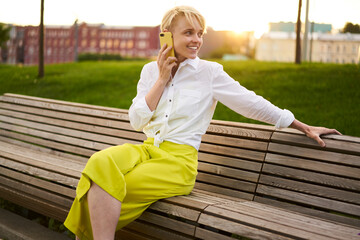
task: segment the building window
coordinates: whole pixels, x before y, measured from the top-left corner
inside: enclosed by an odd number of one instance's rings
[[[114,48],[118,48],[120,43],[121,42],[117,39],[115,39],[114,42]]]
[[[137,43],[139,49],[143,49],[147,48],[147,41],[141,40]]]
[[[132,40],[128,40],[127,43],[127,49],[132,49],[134,45],[133,41]]]
[[[109,39],[111,40],[107,40],[107,48],[112,48],[113,44],[113,40]]]
[[[120,48],[124,49],[125,47],[126,49],[126,41],[124,40],[122,41],[121,42]]]
[[[148,33],[145,31],[140,31],[138,34],[138,38],[143,39],[148,38]]]
[[[100,48],[105,48],[106,42],[104,39],[101,39],[100,42]]]
[[[81,45],[82,48],[85,48],[87,45],[87,40],[83,39],[85,40],[82,40]]]

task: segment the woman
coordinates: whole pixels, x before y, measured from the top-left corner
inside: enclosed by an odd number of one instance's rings
[[[144,65],[138,85],[137,94],[129,111],[130,122],[136,130],[143,130],[148,138],[143,144],[136,145],[126,144],[109,148],[94,154],[89,160],[83,172],[77,188],[77,196],[64,224],[81,239],[114,239],[114,232],[139,217],[146,208],[159,199],[188,194],[192,191],[197,173],[197,153],[201,140],[201,136],[205,133],[213,115],[218,100],[240,114],[250,118],[273,124],[278,128],[290,126],[303,132],[309,137],[314,139],[322,146],[326,146],[319,135],[339,132],[321,127],[312,127],[298,121],[290,111],[280,109],[261,97],[243,87],[224,72],[220,64],[199,59],[197,55],[203,43],[203,37],[206,27],[204,18],[199,12],[190,7],[183,6],[171,9],[164,16],[161,27],[161,31],[170,31],[173,35],[175,57],[167,57],[171,47],[163,46],[160,51],[156,62]]]

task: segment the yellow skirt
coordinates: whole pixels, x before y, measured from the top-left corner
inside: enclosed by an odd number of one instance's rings
[[[122,203],[119,221],[117,226],[117,230],[123,227],[137,218],[153,203],[157,200],[174,196],[190,194],[194,186],[197,173],[197,150],[189,145],[183,145],[165,141],[158,147],[153,146],[153,139],[149,138],[142,144],[137,145],[127,144],[112,147],[95,153],[89,160],[83,171],[76,190],[76,197],[64,223],[65,226],[82,240],[93,239],[86,194],[90,187],[92,181]]]

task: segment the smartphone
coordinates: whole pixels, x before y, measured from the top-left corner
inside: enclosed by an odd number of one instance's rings
[[[159,35],[160,40],[160,44],[161,48],[166,42],[167,46],[172,46],[172,49],[170,51],[168,56],[176,57],[175,56],[173,42],[173,37],[171,32],[161,32]]]

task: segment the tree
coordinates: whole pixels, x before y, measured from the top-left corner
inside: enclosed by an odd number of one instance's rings
[[[41,13],[39,29],[39,62],[38,73],[38,77],[41,78],[44,76],[44,24],[43,20],[44,12],[44,0],[41,0]]]
[[[295,62],[296,64],[300,64],[301,62],[301,41],[300,37],[301,27],[301,18],[300,20],[301,14],[302,0],[299,0],[298,13],[296,28],[296,45]]]
[[[9,27],[3,23],[0,23],[0,46],[1,48],[4,47],[5,43],[9,40],[10,36],[9,37],[10,28],[11,27]]]
[[[7,55],[7,49],[6,43],[10,38],[10,37],[9,33],[11,28],[2,23],[0,23],[0,48],[2,49],[0,57],[0,62],[5,61],[6,61]]]
[[[354,24],[350,22],[347,22],[341,32],[344,33],[348,33],[346,32],[353,33],[360,33],[360,25],[358,24]]]

